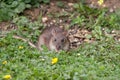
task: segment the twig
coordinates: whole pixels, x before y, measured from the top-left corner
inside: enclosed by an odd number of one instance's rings
[[[23,40],[21,41],[28,42],[29,45],[34,48],[37,48],[34,44],[27,39],[21,37],[16,35],[13,35],[13,38]]]
[[[0,35],[0,37],[5,37],[7,35]]]

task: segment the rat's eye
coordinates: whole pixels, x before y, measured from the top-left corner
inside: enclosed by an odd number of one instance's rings
[[[62,39],[61,42],[65,42],[65,39]]]
[[[57,41],[55,38],[54,41]]]

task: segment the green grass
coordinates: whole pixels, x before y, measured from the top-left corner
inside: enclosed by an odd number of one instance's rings
[[[119,29],[118,23],[117,22],[119,19],[112,14],[105,17],[103,16],[105,12],[104,10],[102,11],[97,12],[95,8],[95,10],[91,10],[87,9],[89,11],[83,11],[85,7],[82,7],[83,12],[79,15],[77,19],[73,17],[76,20],[73,20],[72,24],[76,24],[82,26],[86,25],[86,27],[80,27],[82,28],[86,28],[91,30],[93,34],[92,33],[92,37],[94,37],[98,40],[92,43],[86,43],[82,44],[79,48],[75,50],[71,50],[71,51],[67,53],[63,51],[59,53],[52,52],[45,49],[44,51],[40,52],[38,50],[31,47],[27,43],[17,39],[12,38],[13,33],[14,34],[21,35],[30,39],[35,43],[40,32],[38,30],[38,26],[42,27],[43,26],[41,23],[33,22],[35,23],[30,23],[26,18],[22,17],[18,17],[18,19],[13,19],[16,20],[12,22],[15,22],[17,26],[18,24],[18,30],[15,30],[10,33],[5,37],[0,37],[0,79],[3,80],[3,76],[7,75],[11,75],[12,79],[10,80],[119,80],[120,78],[120,42],[116,41],[111,37],[110,36],[106,36],[103,34],[101,29],[107,27],[108,31],[108,32],[114,29]],[[56,57],[57,59],[58,57],[58,62],[55,64],[51,64],[52,59]],[[81,8],[77,7],[78,13]],[[3,64],[4,61],[7,61],[7,64]],[[91,18],[87,18],[90,14]],[[98,17],[96,18],[93,17],[97,15]],[[91,21],[92,19],[96,19],[92,22]],[[24,47],[20,49],[19,46],[20,46]],[[110,19],[111,23],[108,23]],[[84,17],[79,17],[82,15]],[[36,29],[33,29],[33,25],[34,27]],[[112,17],[112,19],[110,18],[108,17]]]
[[[1,80],[4,75],[9,74],[12,76],[12,80],[63,80],[67,79],[74,80],[80,80],[78,79],[85,80],[119,80],[120,76],[120,68],[119,70],[120,64],[120,45],[115,43],[113,42],[115,41],[107,41],[97,42],[90,44],[85,44],[81,45],[79,49],[72,51],[68,53],[64,52],[57,53],[49,51],[39,52],[35,49],[31,48],[28,44],[18,40],[14,39],[10,37],[8,37],[0,39],[0,45],[5,47],[1,47],[0,52],[0,76]],[[58,62],[55,64],[51,64],[51,60],[55,57],[59,58],[58,59]],[[3,61],[7,61],[7,64],[2,64]],[[23,49],[19,49],[19,46],[23,46]]]

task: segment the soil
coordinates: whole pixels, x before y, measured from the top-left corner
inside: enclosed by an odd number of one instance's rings
[[[56,6],[56,4],[58,1],[62,1],[62,2],[67,5],[65,6],[71,9],[67,9],[72,11],[73,7],[72,9],[72,4],[77,2],[80,0],[51,0],[50,5],[43,5],[45,4],[41,5],[41,8],[37,9],[39,8],[35,8],[30,10],[25,10],[25,14],[28,15],[30,15],[30,19],[34,21],[35,20],[36,20],[41,11],[42,13],[43,11],[44,16],[43,14],[43,18],[48,13],[52,12],[53,13],[59,12],[63,13],[60,11],[64,11],[64,8],[66,7],[64,7],[61,9]],[[119,9],[120,9],[120,0],[104,0],[103,4],[101,5],[98,4],[98,0],[85,0],[85,3],[91,7],[95,8],[98,7],[96,8],[101,8],[105,7],[109,9],[110,12],[113,12]],[[8,29],[9,30],[14,28],[11,28],[11,23],[9,22],[0,22],[0,29],[1,31],[6,30]]]
[[[120,0],[104,0],[103,4],[101,5],[98,4],[98,0],[86,0],[86,2],[89,6],[93,7],[102,8],[108,8],[110,12],[113,12],[120,8]]]
[[[39,15],[42,14],[42,22],[44,25],[45,26],[54,26],[52,25],[63,27],[69,27],[71,21],[70,16],[70,14],[74,12],[73,5],[73,3],[75,3],[79,0],[59,0],[59,1],[63,1],[64,5],[64,7],[61,6],[61,4],[59,8],[57,4],[58,1],[55,0],[51,0],[50,4],[48,5],[44,5],[46,4],[41,5],[40,8],[34,8],[29,10],[25,10],[24,13],[24,15],[28,17],[28,18],[32,20],[30,21],[35,21],[37,20]],[[75,48],[81,44],[81,43],[86,42],[90,43],[95,41],[95,39],[94,38],[88,39],[86,38],[86,34],[87,35],[91,34],[91,32],[87,30],[83,29],[79,29],[73,28],[74,29],[70,29],[69,32],[70,33],[69,36],[71,43],[71,48],[72,48],[76,47]],[[120,0],[104,0],[104,3],[102,5],[98,5],[98,0],[86,0],[85,4],[89,5],[90,7],[97,8],[101,8],[105,7],[109,9],[110,12],[113,12],[117,10],[120,6]],[[17,26],[16,26],[10,22],[1,22],[0,25],[0,34],[5,34],[14,29],[17,29]],[[119,38],[117,37],[119,41],[120,41],[120,36]],[[59,15],[57,14],[55,13],[59,13]],[[78,25],[74,26],[75,27]],[[120,34],[119,32],[118,34]]]

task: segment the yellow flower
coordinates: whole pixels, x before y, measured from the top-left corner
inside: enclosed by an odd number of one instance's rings
[[[23,46],[19,46],[19,49],[23,49]]]
[[[54,64],[58,62],[58,58],[53,58],[51,63]]]
[[[11,79],[12,78],[11,75],[5,75],[3,78],[7,80]]]
[[[98,3],[100,5],[102,5],[104,1],[105,0],[99,0]]]
[[[7,64],[7,61],[3,61],[2,64]]]

